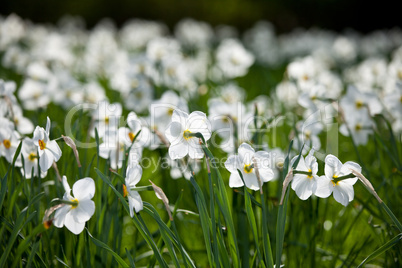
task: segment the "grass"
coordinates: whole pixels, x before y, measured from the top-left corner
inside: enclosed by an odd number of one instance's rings
[[[338,157],[342,162],[355,161],[362,165],[364,174],[370,181],[385,204],[380,204],[361,183],[355,184],[355,200],[345,208],[332,198],[323,199],[312,197],[306,201],[300,200],[291,189],[287,189],[283,205],[279,205],[283,183],[289,163],[289,156],[285,162],[280,180],[264,184],[262,193],[243,189],[232,189],[228,187],[229,172],[216,164],[216,160],[224,156],[223,152],[204,143],[203,148],[206,156],[203,160],[201,170],[188,181],[184,179],[174,180],[170,177],[169,169],[159,166],[157,160],[168,152],[165,148],[154,150],[145,150],[143,156],[152,160],[149,167],[145,168],[142,179],[138,186],[147,186],[149,179],[162,188],[168,199],[174,201],[173,220],[170,219],[161,200],[156,197],[154,191],[140,191],[142,198],[145,202],[143,211],[130,218],[127,200],[123,196],[123,180],[126,164],[121,170],[111,171],[107,160],[98,157],[99,148],[79,149],[82,168],[78,167],[71,149],[62,140],[58,141],[63,153],[57,165],[61,175],[66,175],[71,184],[85,175],[95,179],[96,190],[94,199],[96,206],[95,213],[87,223],[85,231],[76,236],[64,228],[45,228],[42,221],[46,209],[53,205],[52,200],[63,196],[64,190],[52,168],[45,178],[26,180],[15,166],[0,158],[1,189],[0,194],[0,267],[89,267],[104,266],[141,267],[271,267],[283,264],[287,267],[360,267],[367,263],[383,267],[402,267],[401,227],[398,220],[401,216],[401,137],[396,135],[385,118],[377,118],[376,131],[366,146],[355,146],[350,138],[339,135]],[[268,94],[266,90],[281,80],[283,67],[274,71],[267,77],[265,68],[254,66],[247,76],[237,79],[240,85],[249,90],[249,100],[261,93]],[[51,103],[46,109],[25,113],[35,125],[44,126],[48,114],[52,120],[51,138],[59,138],[64,132],[65,110]],[[297,155],[287,134],[295,127],[284,124],[276,130],[281,134],[274,137],[265,135],[255,138],[259,143],[276,144],[283,149],[289,148],[288,154]],[[74,134],[76,138],[85,140],[91,115],[84,113],[74,119]],[[192,108],[206,111],[208,95],[191,103]],[[1,73],[5,78],[22,79],[11,72],[2,69]],[[112,89],[107,89],[107,94],[112,99],[120,100]],[[319,160],[319,171],[323,173],[324,163]],[[95,139],[99,146],[99,137]]]

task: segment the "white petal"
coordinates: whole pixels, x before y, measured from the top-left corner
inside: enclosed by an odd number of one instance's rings
[[[351,169],[352,169],[360,173],[362,169],[360,165],[354,162],[350,161],[349,161],[345,163],[344,164],[341,169],[342,174],[346,175],[351,173],[352,172]]]
[[[345,206],[347,206],[349,202],[353,200],[354,196],[354,193],[353,186],[349,184],[345,183],[342,182],[344,181],[340,181],[339,180],[338,185],[335,186],[333,191],[333,195],[336,201],[340,203]]]
[[[52,153],[54,157],[54,161],[56,161],[57,162],[60,158],[62,153],[61,150],[56,141],[52,140],[53,141],[49,141],[46,145],[46,149],[50,150]]]
[[[71,189],[68,183],[67,178],[67,177],[63,175],[62,181],[63,185],[64,188],[66,193],[70,194],[71,190]]]
[[[76,222],[70,212],[66,214],[64,224],[67,228],[68,229],[73,233],[77,235],[81,233],[83,230],[85,226],[85,222],[80,223]]]
[[[252,163],[252,159],[255,153],[254,149],[248,144],[247,143],[243,143],[239,146],[238,150],[238,154],[240,158],[240,161],[244,164],[250,164]]]
[[[315,193],[314,191],[314,195],[315,195],[322,198],[326,198],[330,196],[332,192],[334,187],[332,183],[331,179],[330,179],[323,175],[324,176],[320,176],[317,180],[317,187]]]
[[[44,149],[46,150],[39,150],[42,151],[42,154],[39,159],[39,163],[41,170],[46,171],[51,167],[54,161],[54,157],[52,153],[48,150]]]
[[[274,173],[272,169],[268,167],[262,167],[258,166],[258,169],[261,181],[263,182],[267,182],[273,179],[274,177]]]
[[[197,133],[197,132],[201,133],[206,141],[210,139],[211,135],[211,127],[209,122],[205,114],[206,113],[198,112],[200,111],[195,111],[190,114],[187,121],[187,125],[186,127],[192,132]]]
[[[84,223],[90,219],[94,213],[95,211],[95,205],[94,201],[86,199],[86,200],[79,201],[79,203],[77,207],[72,209],[71,212],[70,212],[75,221],[79,223]]]
[[[171,144],[175,144],[179,142],[182,142],[184,138],[183,135],[184,129],[181,123],[174,121],[169,124],[165,132],[165,135]]]
[[[137,183],[141,180],[142,174],[142,169],[140,165],[136,164],[132,165],[131,165],[127,168],[125,182],[127,187],[135,187]]]
[[[296,170],[303,171],[309,171],[309,169],[306,165],[305,160],[303,156],[301,156],[297,166],[296,165]],[[296,157],[295,161],[297,159]]]
[[[342,164],[338,158],[333,155],[329,154],[331,155],[327,155],[325,159],[325,166],[324,170],[325,174],[327,177],[332,179],[335,174],[341,169],[342,165]]]
[[[297,195],[301,200],[305,200],[309,198],[312,194],[316,187],[316,183],[315,179],[310,179],[305,175],[297,174],[297,176],[295,175],[292,182],[292,189],[295,190],[295,191]]]
[[[186,141],[181,143],[173,144],[169,147],[169,155],[171,159],[180,159],[187,155],[189,150],[188,148],[189,146]]]
[[[236,173],[238,172],[237,169],[240,169],[239,157],[236,155],[232,155],[226,160],[224,164],[227,170],[232,173]]]
[[[260,189],[258,180],[254,172],[248,174],[244,172],[242,172],[244,181],[245,181],[246,186],[250,189],[254,190],[255,191]]]
[[[188,145],[188,153],[190,158],[195,159],[199,159],[203,158],[204,154],[203,150],[200,144],[199,145],[199,140],[194,138],[194,139],[189,140]]]
[[[136,213],[137,213],[143,209],[143,203],[141,197],[139,193],[135,191],[131,191],[128,197],[129,203],[130,212],[130,216],[132,217],[134,216],[133,209],[133,207]]]
[[[187,121],[188,115],[187,113],[179,109],[175,109],[173,112],[172,117],[172,122],[179,122],[183,125],[185,125]]]
[[[240,176],[237,171],[232,173],[231,174],[229,180],[229,187],[234,188],[238,187],[242,187],[244,185],[242,180]]]
[[[56,227],[60,228],[64,226],[65,218],[67,213],[70,211],[71,207],[72,206],[66,205],[64,205],[64,206],[56,210],[53,223]]]
[[[51,123],[50,119],[51,118],[47,117],[46,132],[49,137],[49,135]]]
[[[74,197],[80,201],[83,200],[88,199],[92,199],[95,193],[95,184],[93,179],[88,177],[81,179],[74,183],[73,188],[72,187]]]

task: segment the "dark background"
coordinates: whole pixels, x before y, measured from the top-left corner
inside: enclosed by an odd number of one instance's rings
[[[207,0],[201,1],[189,0],[67,0],[0,0],[0,14],[5,15],[15,13],[23,18],[27,18],[34,22],[47,23],[56,23],[60,17],[66,14],[83,16],[89,29],[101,19],[107,17],[113,19],[119,27],[130,18],[139,18],[163,21],[171,28],[181,19],[188,17],[209,22],[211,25],[227,24],[235,26],[240,30],[244,30],[252,26],[257,20],[264,19],[272,22],[279,33],[289,31],[297,27],[310,28],[314,26],[337,31],[351,28],[363,33],[379,29],[398,27],[402,27],[402,9],[398,7],[399,0],[389,0],[372,2],[357,0],[252,0]]]

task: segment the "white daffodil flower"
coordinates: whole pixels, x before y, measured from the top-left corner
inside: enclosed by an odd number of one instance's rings
[[[117,130],[112,130],[106,131],[102,141],[104,142],[99,145],[99,156],[105,159],[110,159],[110,165],[112,169],[117,169],[121,168],[123,164],[123,160],[126,159],[126,149],[130,146],[125,143],[128,142],[126,136],[131,140],[130,135],[134,139],[136,132],[129,131],[127,134],[123,127],[121,131]],[[128,162],[133,163],[138,163],[142,156],[143,146],[132,146],[129,154]]]
[[[325,175],[321,176],[317,181],[317,186],[316,190],[314,194],[319,197],[326,198],[333,193],[335,200],[345,206],[354,199],[354,194],[353,185],[356,183],[357,179],[356,177],[342,179],[343,176],[351,175],[351,169],[361,172],[361,166],[354,162],[349,161],[342,165],[341,161],[333,155],[327,155],[325,159]]]
[[[39,164],[42,171],[46,171],[52,166],[53,162],[57,162],[60,158],[62,153],[59,146],[55,140],[50,140],[49,135],[50,127],[51,123],[49,117],[47,117],[47,121],[46,130],[41,127],[37,126],[34,132],[33,140],[34,144],[38,147],[39,155]]]
[[[94,213],[95,209],[95,203],[91,200],[95,193],[95,184],[93,179],[88,177],[79,180],[74,183],[72,190],[74,196],[71,195],[71,189],[67,181],[66,176],[63,176],[63,180],[62,180],[65,191],[66,191],[62,199],[69,202],[69,204],[66,204],[58,209],[56,211],[54,219],[54,225],[59,228],[65,226],[73,233],[77,235],[81,233],[85,227],[85,223],[91,218]]]
[[[229,157],[225,163],[226,169],[231,172],[229,180],[229,185],[231,188],[244,186],[245,183],[248,188],[254,190],[260,190],[260,184],[257,177],[256,172],[255,164],[257,164],[258,171],[261,182],[261,187],[264,182],[268,182],[274,178],[274,173],[270,167],[269,168],[270,157],[267,152],[261,151],[256,152],[251,146],[243,142],[238,149],[238,155],[233,155]],[[239,174],[237,170],[240,170],[244,180],[244,183]]]
[[[313,155],[315,151],[312,149],[306,157],[301,156],[297,166],[293,172],[292,188],[300,199],[305,200],[309,198],[316,190],[317,184],[317,180],[320,178],[317,176],[318,168],[318,164],[316,159]],[[291,167],[298,157],[296,155],[291,161]]]
[[[28,138],[24,138],[22,146],[21,151],[22,156],[24,160],[24,166],[21,170],[22,174],[25,174],[25,178],[28,179],[32,178],[32,176],[38,176],[38,150],[34,143],[33,139]],[[46,176],[47,172],[42,170],[41,172],[41,176],[42,178]]]
[[[184,157],[188,154],[190,158],[197,159],[202,158],[204,154],[200,143],[199,138],[192,136],[192,134],[201,133],[206,141],[210,139],[211,135],[211,127],[205,113],[197,111],[193,112],[189,115],[181,110],[174,110],[172,116],[172,121],[164,133],[171,144],[169,148],[169,156],[173,159],[179,159]]]
[[[96,121],[95,127],[97,128],[98,134],[100,138],[105,136],[106,132],[116,130],[118,127],[120,118],[122,114],[122,107],[120,103],[114,103],[110,104],[108,101],[101,101],[99,104],[97,109],[93,115]],[[91,134],[95,138],[95,132],[93,128]]]
[[[125,185],[124,188],[125,192],[125,196],[127,193],[129,203],[130,215],[132,218],[134,215],[134,209],[136,213],[137,213],[143,209],[143,202],[140,195],[138,191],[132,190],[140,180],[142,176],[142,168],[138,164],[134,164],[136,165],[129,166],[126,171]]]
[[[126,127],[122,127],[118,129],[119,140],[123,141],[124,143],[127,147],[131,146],[135,138],[135,145],[132,146],[135,147],[144,147],[149,146],[151,133],[150,133],[149,129],[142,126],[142,122],[140,120],[134,112],[130,112],[127,118],[127,122],[128,128]],[[141,131],[138,135],[138,137],[136,137],[137,134],[141,129]]]
[[[0,128],[0,156],[4,156],[9,163],[12,163],[14,156],[20,142],[20,134],[12,128],[7,126],[7,123],[6,123],[5,128]],[[20,156],[19,155],[15,163],[15,166],[20,166],[22,165]],[[2,120],[3,122],[7,122],[7,121],[8,120]]]

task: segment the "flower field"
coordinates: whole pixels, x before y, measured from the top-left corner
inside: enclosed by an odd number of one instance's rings
[[[172,29],[157,21],[133,20],[118,28],[109,20],[103,20],[89,31],[77,17],[65,17],[56,25],[39,25],[11,15],[0,20],[0,267],[339,267],[402,267],[402,195],[402,31],[398,29],[383,30],[365,34],[349,31],[341,34],[321,29],[298,30],[280,35],[269,22],[261,21],[242,33],[228,25],[214,27],[204,22],[184,18]]]

